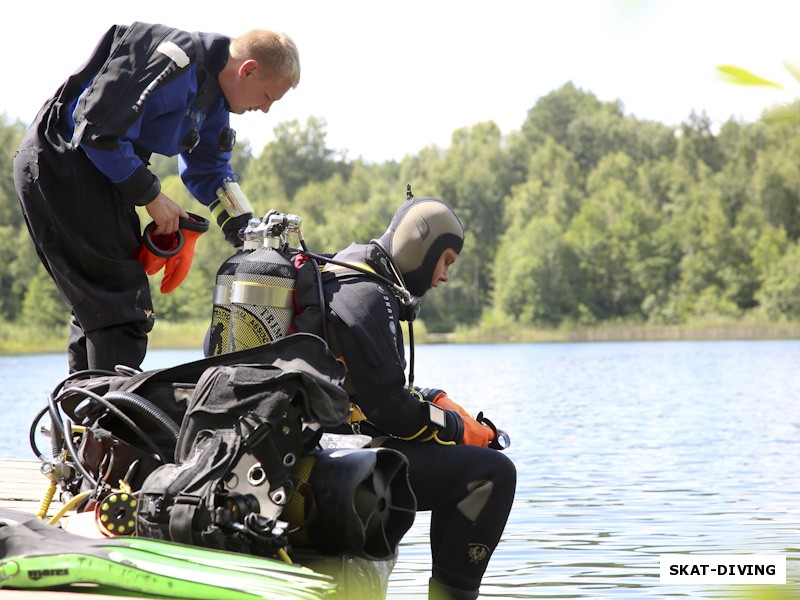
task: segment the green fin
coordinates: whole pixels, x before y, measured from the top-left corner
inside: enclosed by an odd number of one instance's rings
[[[131,564],[143,570],[167,576],[173,579],[217,586],[229,590],[239,590],[267,598],[283,598],[316,599],[332,588],[331,579],[303,567],[298,567],[274,561],[230,553],[208,551],[185,546],[180,548],[177,556],[164,553],[178,550],[174,544],[160,543],[157,553],[132,546],[115,546],[106,548],[112,558]],[[194,550],[192,558],[179,553],[188,550]],[[254,558],[251,562],[241,559]],[[229,557],[232,563],[224,562]]]
[[[223,563],[205,564],[125,546],[107,547],[108,558],[78,553],[6,558],[0,562],[0,588],[43,589],[88,583],[107,588],[148,595],[191,600],[250,600],[276,597],[301,600],[314,600],[322,597],[333,589],[330,579],[297,566],[297,573],[261,569],[254,564],[249,572],[229,567]],[[314,577],[305,577],[308,572]]]
[[[94,584],[103,588],[120,589],[139,594],[177,598],[193,598],[197,600],[252,600],[263,596],[242,591],[226,589],[201,583],[177,580],[167,576],[142,570],[136,565],[125,564],[112,558],[107,559],[85,554],[62,554],[53,556],[15,557],[0,562],[0,588],[39,589],[61,588],[75,584]]]
[[[152,553],[185,561],[190,561],[196,564],[258,574],[271,573],[296,580],[300,583],[307,583],[315,585],[323,585],[331,583],[331,578],[300,565],[288,564],[280,560],[260,557],[232,552],[203,548],[181,544],[137,537],[113,538],[109,540],[102,540],[99,545],[108,550],[123,547]]]
[[[244,600],[280,598],[302,600],[318,599],[336,590],[332,578],[305,567],[284,563],[277,560],[144,538],[126,537],[93,539],[81,537],[35,519],[22,522],[17,515],[0,511],[0,575],[0,588],[43,589],[81,584],[93,584],[97,590],[112,594],[194,600]]]

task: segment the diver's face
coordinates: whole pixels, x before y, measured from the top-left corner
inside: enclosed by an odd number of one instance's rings
[[[449,278],[449,268],[458,259],[458,254],[452,249],[448,248],[441,255],[434,269],[431,283],[431,287],[434,288],[438,287],[439,283],[446,283]]]
[[[291,89],[292,83],[290,77],[277,77],[260,69],[258,63],[253,60],[247,60],[241,66],[233,78],[220,80],[220,84],[231,111],[236,114],[242,114],[251,111],[269,112],[273,103],[281,99]]]

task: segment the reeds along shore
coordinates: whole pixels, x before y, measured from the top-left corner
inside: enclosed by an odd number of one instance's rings
[[[683,325],[656,325],[623,323],[591,325],[572,325],[549,329],[522,328],[511,326],[465,328],[449,333],[427,332],[422,321],[414,324],[414,343],[520,343],[646,341],[714,340],[800,339],[800,322],[794,323],[744,322],[732,320],[709,321]],[[67,330],[41,332],[37,328],[0,323],[0,355],[44,354],[65,352]],[[206,321],[175,323],[159,322],[149,336],[149,349],[193,349],[201,347],[208,325]]]

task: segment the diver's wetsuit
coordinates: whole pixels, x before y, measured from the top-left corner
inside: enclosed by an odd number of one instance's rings
[[[353,395],[352,400],[367,418],[359,424],[361,431],[372,436],[384,446],[396,449],[408,457],[410,482],[417,499],[419,510],[432,511],[430,535],[434,578],[448,586],[462,590],[478,590],[492,552],[499,541],[512,505],[516,481],[516,471],[512,462],[498,450],[464,445],[442,445],[435,441],[419,442],[428,436],[431,426],[429,406],[410,393],[406,385],[404,347],[400,325],[401,305],[388,287],[374,278],[351,270],[334,269],[323,278],[332,348],[341,351],[348,369],[348,386]],[[294,322],[299,330],[321,334],[313,281],[313,269],[301,267],[298,279],[298,298],[300,313]],[[366,264],[379,274],[393,280],[385,255],[378,246],[354,244],[334,256],[337,261]],[[449,421],[438,433],[439,440],[451,442],[458,433]],[[398,438],[415,437],[411,441]],[[348,428],[341,433],[353,432]]]
[[[14,178],[26,222],[40,258],[72,310],[69,350],[70,371],[88,368],[112,369],[117,363],[139,367],[146,350],[146,337],[153,324],[152,302],[147,278],[136,257],[140,242],[140,223],[134,207],[150,202],[160,193],[160,181],[146,168],[151,153],[180,157],[181,175],[188,190],[205,205],[213,201],[223,179],[230,176],[230,144],[220,145],[231,138],[228,109],[216,78],[228,59],[229,38],[212,34],[192,34],[160,25],[136,23],[129,26],[113,26],[102,39],[87,62],[61,85],[52,98],[45,103],[27,133],[14,159]],[[189,65],[177,65],[188,57]]]

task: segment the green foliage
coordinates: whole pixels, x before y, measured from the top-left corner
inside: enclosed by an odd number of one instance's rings
[[[64,329],[69,319],[69,310],[64,300],[57,291],[45,269],[40,265],[35,274],[28,282],[27,288],[22,305],[21,320],[34,330],[47,331],[55,329]]]
[[[348,166],[346,162],[336,159],[336,152],[325,145],[325,130],[326,124],[324,120],[310,117],[304,126],[296,120],[277,124],[274,131],[276,139],[267,145],[253,167],[263,175],[273,175],[275,184],[280,186],[280,190],[271,190],[273,196],[278,191],[287,199],[293,198],[299,189],[311,182],[321,182],[327,180],[336,173],[347,174]]]
[[[505,274],[495,282],[493,310],[500,315],[510,315],[513,320],[525,325],[556,325],[565,319],[577,316],[576,303],[577,289],[580,284],[576,257],[565,241],[559,224],[551,216],[538,216],[525,225],[507,231],[499,248],[494,271]]]
[[[446,285],[425,295],[419,328],[436,335],[474,325],[512,331],[520,327],[558,328],[596,324],[635,323],[657,327],[717,320],[747,320],[756,317],[777,322],[800,317],[800,119],[778,118],[800,110],[800,104],[766,110],[762,121],[747,123],[731,120],[716,129],[705,114],[691,114],[676,127],[626,116],[620,101],[605,102],[569,83],[537,100],[518,130],[503,134],[493,121],[454,130],[449,147],[430,146],[398,163],[366,164],[327,146],[324,119],[278,123],[274,140],[256,157],[246,143],[235,146],[232,162],[244,191],[259,217],[271,209],[299,214],[309,249],[328,253],[381,235],[410,185],[415,196],[439,196],[455,208],[465,225],[468,239]],[[11,177],[13,152],[24,132],[22,125],[0,120],[1,165],[9,176],[0,181],[0,315],[3,322],[63,329],[68,311],[38,261],[22,218]],[[180,287],[167,296],[159,293],[161,273],[151,279],[156,318],[171,324],[196,323],[210,317],[212,288],[219,265],[233,252],[215,224],[197,243],[192,272]],[[161,178],[164,191],[187,210],[208,217],[207,210],[190,197],[177,174],[177,159],[153,156],[150,168]],[[728,69],[726,75],[741,84],[757,84],[746,72]],[[150,218],[140,209],[143,225]]]
[[[783,317],[793,319],[800,317],[800,243],[795,242],[790,244],[785,253],[772,263],[766,273],[764,281],[757,294],[762,309],[770,318],[775,319]]]

